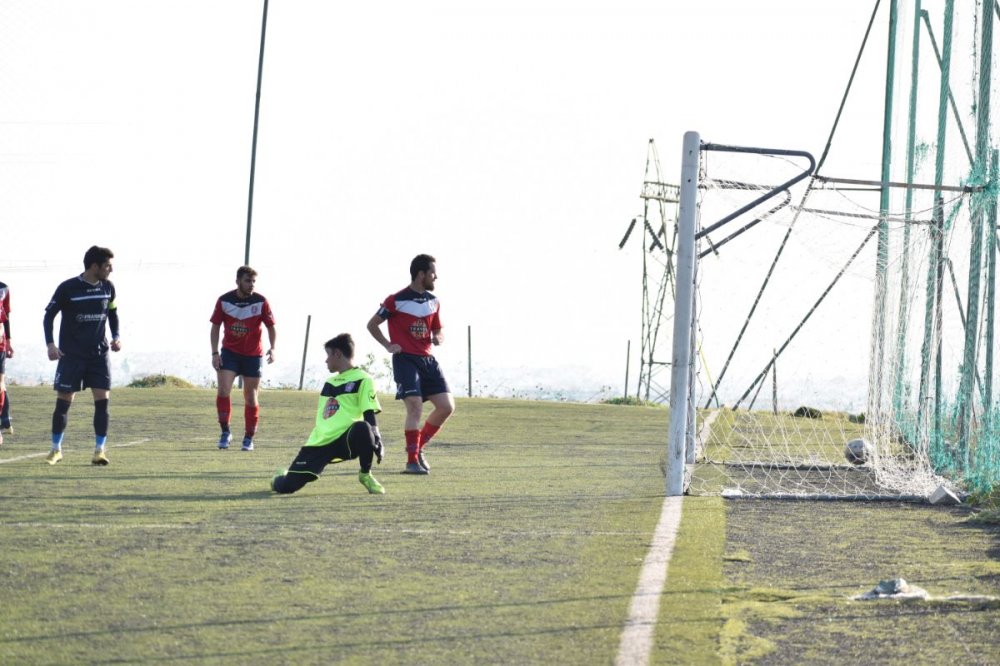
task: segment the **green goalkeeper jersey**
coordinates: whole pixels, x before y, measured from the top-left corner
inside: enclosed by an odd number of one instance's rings
[[[343,434],[354,422],[362,420],[364,412],[370,410],[376,413],[381,411],[372,379],[367,373],[358,368],[351,368],[329,378],[324,385],[319,399],[315,426],[304,446],[323,446],[331,443]]]

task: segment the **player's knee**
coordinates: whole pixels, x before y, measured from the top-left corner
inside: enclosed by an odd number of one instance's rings
[[[290,494],[295,493],[311,481],[315,481],[317,477],[310,474],[304,474],[296,473],[294,474],[287,474],[275,480],[272,486],[273,490],[280,494]]]
[[[443,400],[436,404],[435,409],[440,417],[443,419],[449,418],[455,411],[455,404],[452,398],[449,396],[447,400]]]
[[[409,397],[404,400],[406,411],[408,416],[420,418],[423,406],[421,397]]]
[[[351,427],[348,433],[348,441],[352,451],[359,451],[362,447],[366,447],[374,449],[375,443],[374,433],[371,426],[367,422],[361,421],[356,421]]]

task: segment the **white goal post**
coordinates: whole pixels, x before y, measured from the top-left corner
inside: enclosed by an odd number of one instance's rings
[[[696,266],[695,235],[697,223],[697,204],[701,143],[699,132],[689,131],[684,134],[679,205],[675,305],[673,328],[670,402],[669,446],[667,456],[666,492],[669,497],[683,495],[685,488],[685,469],[689,458],[694,462],[694,432],[696,425],[695,398],[693,394],[696,357],[692,352],[694,340],[694,290]]]

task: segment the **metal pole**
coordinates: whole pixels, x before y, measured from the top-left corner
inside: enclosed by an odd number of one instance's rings
[[[472,365],[471,342],[471,325],[467,325],[467,356],[468,378],[468,397],[472,398]]]
[[[909,299],[907,295],[910,279],[910,257],[911,225],[907,223],[912,219],[913,189],[907,187],[905,195],[904,220],[901,275],[899,290],[898,316],[896,326],[896,361],[894,369],[893,394],[893,409],[895,414],[901,414],[904,409],[905,395],[904,386],[906,363],[907,331],[909,327]],[[913,184],[915,171],[916,119],[918,98],[921,6],[921,0],[915,0],[913,26],[906,154],[906,184]]]
[[[256,155],[258,131],[262,75],[268,6],[268,0],[264,0],[257,79],[253,132],[248,201],[244,265],[249,265],[251,234],[254,187]]]
[[[878,225],[874,318],[873,327],[873,343],[870,374],[873,381],[868,401],[868,414],[877,418],[881,411],[882,383],[882,371],[885,340],[887,276],[889,251],[888,223],[886,219],[889,213],[890,202],[891,158],[892,111],[893,107],[897,24],[898,20],[898,0],[891,0],[890,7],[883,126],[880,207],[880,221]]]
[[[995,196],[991,196],[988,204],[987,221],[987,268],[985,334],[986,350],[984,374],[985,379],[984,400],[984,410],[986,427],[987,431],[991,430],[993,422],[992,407],[992,383],[994,358],[995,312],[995,298],[997,238],[996,228],[997,218],[997,201]],[[1000,151],[993,149],[991,156],[990,181],[996,182],[1000,165]]]
[[[681,192],[679,208],[678,231],[677,270],[671,375],[669,436],[667,457],[666,494],[670,496],[680,496],[684,493],[685,454],[688,414],[687,406],[691,348],[690,341],[693,319],[695,261],[695,234],[697,218],[697,197],[701,141],[698,132],[689,131],[684,134],[681,176]]]
[[[936,142],[934,207],[935,223],[931,228],[932,238],[928,267],[924,329],[924,340],[922,345],[919,408],[922,412],[931,406],[933,416],[930,420],[926,414],[917,418],[923,424],[931,420],[933,424],[931,439],[932,444],[939,441],[940,405],[940,376],[934,378],[933,405],[926,404],[931,382],[931,356],[935,356],[934,371],[939,372],[941,322],[940,321],[941,276],[944,206],[942,195],[948,107],[950,96],[950,70],[953,30],[954,0],[946,0],[940,62],[941,73],[939,90],[938,121]]]
[[[691,323],[690,334],[690,360],[688,370],[688,376],[687,425],[685,443],[685,464],[693,465],[696,460],[697,450],[696,433],[697,415],[696,411],[697,367],[698,360],[697,349],[697,308],[698,302],[694,294],[698,279],[697,274],[697,247],[695,247],[694,273],[692,283]]]
[[[933,431],[933,442],[937,445],[943,444],[943,436],[941,432],[943,403],[942,393],[943,345],[943,306],[944,256],[944,201],[939,198],[935,206],[937,214],[934,254],[936,258],[935,291],[935,330],[934,337],[935,343],[934,394]]]
[[[962,462],[967,466],[975,396],[975,378],[978,363],[977,348],[979,329],[979,310],[984,208],[981,204],[974,202],[971,208],[971,238],[968,293],[967,301],[968,311],[960,388],[958,398],[959,409],[960,451],[965,458]],[[984,8],[982,22],[977,113],[977,128],[974,172],[986,181],[990,153],[989,138],[993,27],[993,10]]]
[[[311,315],[307,315],[307,321],[301,368],[300,372],[299,391],[303,390],[304,382],[304,374],[309,341],[311,321]]]
[[[626,361],[625,372],[625,380],[624,385],[623,398],[627,400],[628,394],[629,373],[630,357],[630,340],[628,340],[627,343]]]
[[[775,416],[778,412],[778,401],[777,378],[777,369],[776,365],[777,361],[777,350],[773,348],[772,378],[772,411]]]

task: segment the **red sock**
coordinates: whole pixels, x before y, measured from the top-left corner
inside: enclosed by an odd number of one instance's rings
[[[216,404],[218,416],[218,420],[224,431],[228,431],[229,427],[231,411],[231,402],[229,397],[216,396]]]
[[[426,422],[420,432],[420,449],[427,445],[431,438],[440,430],[441,426],[434,425],[429,422]]]
[[[6,398],[6,391],[4,390],[0,390],[0,411],[2,411]]]
[[[420,431],[416,430],[404,430],[408,463],[417,463],[417,453],[420,447]]]
[[[259,405],[245,405],[244,409],[245,423],[245,437],[253,437],[256,432],[259,418]]]

